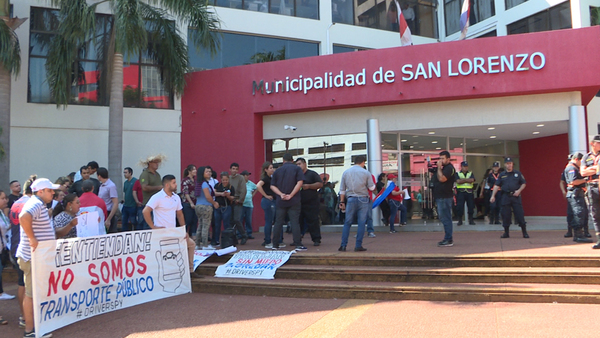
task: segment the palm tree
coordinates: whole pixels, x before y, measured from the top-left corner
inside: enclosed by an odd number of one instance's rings
[[[0,0],[0,187],[7,187],[10,180],[10,111],[11,85],[11,75],[18,76],[20,69],[20,48],[19,41],[14,31],[27,19],[9,18],[10,2],[7,0]]]
[[[259,63],[270,62],[274,61],[285,60],[286,58],[285,53],[286,55],[285,46],[279,50],[275,53],[271,51],[267,52],[259,52],[251,56],[251,59],[250,57],[252,63]]]
[[[208,11],[204,0],[101,0],[94,2],[87,0],[52,0],[52,3],[60,8],[58,34],[51,42],[46,66],[48,82],[54,99],[58,106],[66,106],[69,102],[72,87],[78,84],[76,59],[81,48],[95,39],[96,23],[95,13],[98,5],[109,2],[113,14],[109,41],[101,52],[106,62],[104,73],[109,84],[109,108],[108,163],[109,175],[117,186],[121,186],[123,121],[123,67],[124,55],[140,55],[145,52],[163,67],[161,79],[166,89],[173,92],[179,97],[183,92],[189,67],[187,43],[182,37],[177,24],[190,28],[191,40],[196,48],[207,48],[214,54],[218,47],[216,32],[219,27],[219,22],[215,14]]]

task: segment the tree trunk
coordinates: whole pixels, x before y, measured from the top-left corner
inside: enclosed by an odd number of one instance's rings
[[[122,198],[122,157],[123,135],[123,54],[115,53],[112,67],[113,67],[110,92],[109,120],[108,135],[108,165],[109,177],[116,185],[120,201]]]

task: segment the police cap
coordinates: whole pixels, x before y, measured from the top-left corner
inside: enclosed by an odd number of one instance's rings
[[[596,135],[592,140],[592,142],[600,142],[600,135]]]
[[[494,162],[492,167],[500,167],[500,162],[496,161],[497,162]]]
[[[504,163],[513,162],[513,159],[511,157],[507,157],[504,159]]]
[[[464,167],[468,167],[468,162],[467,161],[463,161],[462,163],[461,161],[461,166]]]
[[[573,160],[578,159],[576,160],[581,160],[583,157],[584,156],[583,153],[579,152],[575,152],[571,155],[571,159]]]

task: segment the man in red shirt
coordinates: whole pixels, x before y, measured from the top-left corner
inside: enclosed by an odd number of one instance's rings
[[[93,193],[94,188],[94,184],[91,180],[87,180],[82,183],[82,189],[83,193],[79,198],[81,207],[87,207],[96,206],[103,210],[104,214],[104,218],[105,220],[108,214],[106,205],[103,199],[99,197]]]

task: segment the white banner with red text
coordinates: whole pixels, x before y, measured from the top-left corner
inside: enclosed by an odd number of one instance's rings
[[[177,228],[128,232],[82,238],[75,238],[40,242],[37,248],[32,254],[32,272],[34,308],[36,333],[43,334],[78,321],[109,312],[160,299],[191,292],[191,287],[185,230],[182,226]]]

